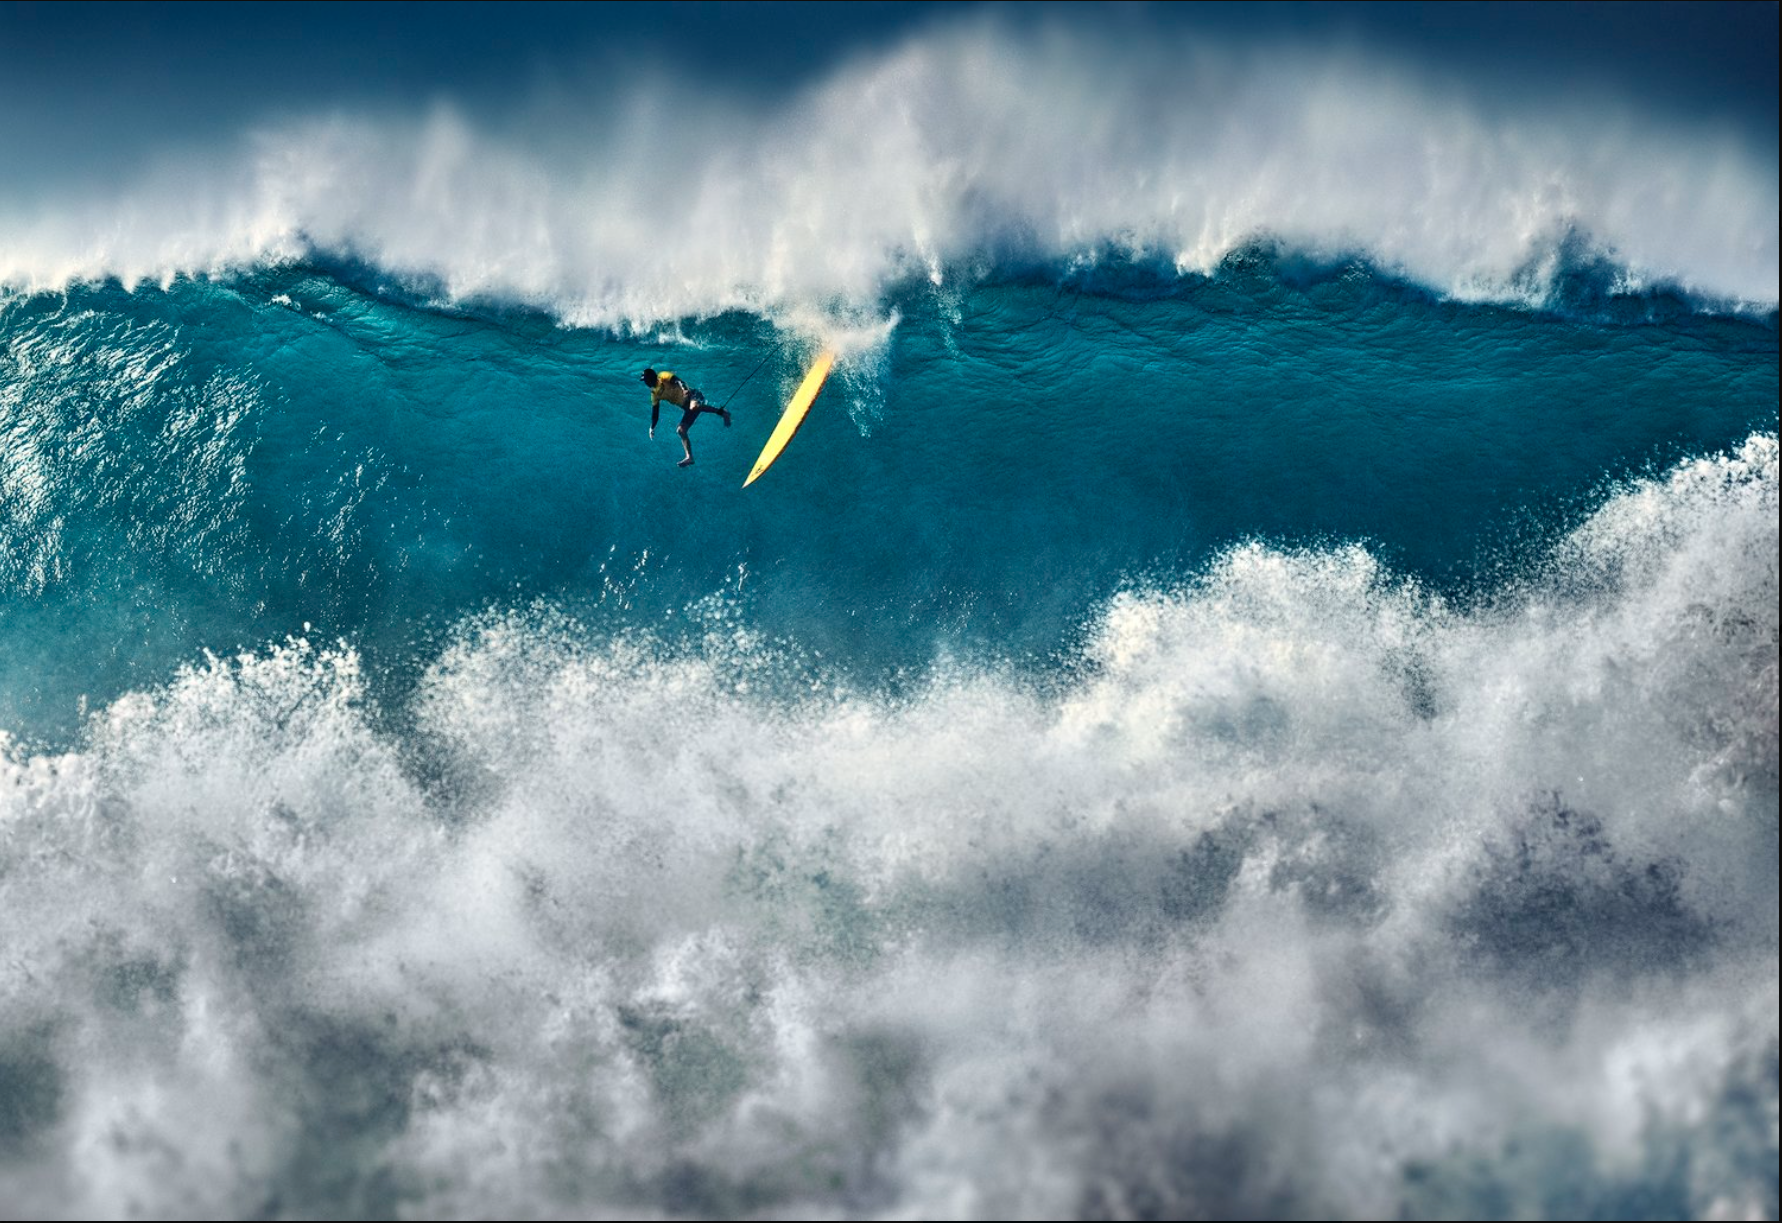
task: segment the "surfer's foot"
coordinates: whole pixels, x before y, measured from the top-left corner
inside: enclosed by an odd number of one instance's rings
[[[726,409],[720,409],[719,413],[726,428],[731,426],[731,413]]]
[[[684,468],[693,465],[694,459],[690,456],[680,461],[678,465],[679,467]]]

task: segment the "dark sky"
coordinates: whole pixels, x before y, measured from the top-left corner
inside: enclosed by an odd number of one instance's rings
[[[1082,5],[893,4],[856,0],[851,3],[758,3],[566,4],[4,3],[0,14],[0,190],[130,173],[152,153],[170,146],[199,145],[278,117],[336,110],[415,109],[442,98],[495,120],[549,84],[624,95],[626,71],[647,65],[684,67],[691,79],[764,99],[808,83],[845,60],[964,14],[988,10],[1015,24],[1061,19],[1152,42],[1204,33],[1228,39],[1332,42],[1387,49],[1430,72],[1537,99],[1579,91],[1610,92],[1669,114],[1734,124],[1773,150],[1777,131],[1777,3],[1441,3]]]

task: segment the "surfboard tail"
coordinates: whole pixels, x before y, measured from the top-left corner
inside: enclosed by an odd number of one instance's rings
[[[814,362],[786,407],[776,427],[770,436],[742,487],[746,488],[764,473],[778,458],[795,435],[824,385],[833,365],[836,354],[832,351],[824,351]]]

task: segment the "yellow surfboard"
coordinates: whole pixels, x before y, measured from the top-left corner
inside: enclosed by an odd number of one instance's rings
[[[810,368],[798,389],[787,405],[775,429],[765,445],[743,486],[748,487],[774,463],[798,430],[829,375],[835,358],[835,352],[822,353]]]

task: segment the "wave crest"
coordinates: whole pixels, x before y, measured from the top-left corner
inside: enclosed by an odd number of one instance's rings
[[[1015,35],[988,22],[956,25],[840,71],[814,89],[769,109],[648,78],[623,116],[591,122],[588,108],[551,102],[500,133],[444,106],[417,120],[336,116],[269,130],[211,158],[188,157],[114,200],[67,201],[15,221],[0,248],[0,283],[35,289],[113,275],[129,283],[335,251],[440,283],[451,296],[513,299],[549,308],[578,323],[640,325],[737,308],[773,312],[877,305],[889,284],[1017,252],[1052,259],[1114,248],[1204,274],[1239,247],[1266,236],[1323,258],[1362,254],[1387,271],[1463,299],[1543,301],[1563,283],[1568,249],[1583,235],[1635,290],[1666,282],[1713,301],[1773,306],[1778,298],[1775,164],[1725,134],[1660,124],[1632,109],[1486,101],[1360,55],[1180,44],[1138,49],[1103,38]]]

